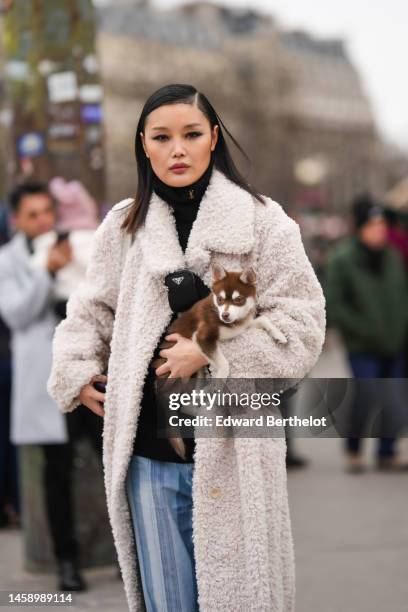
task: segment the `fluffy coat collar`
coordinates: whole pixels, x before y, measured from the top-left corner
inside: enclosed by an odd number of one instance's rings
[[[178,238],[174,218],[167,203],[154,192],[152,194],[144,226],[138,232],[146,265],[153,275],[163,275],[180,268],[187,267],[201,275],[210,261],[211,251],[233,254],[242,254],[250,252],[254,245],[255,235],[254,223],[255,211],[255,204],[252,196],[225,176],[222,172],[214,168],[207,188],[201,202],[197,217],[193,224],[185,253],[181,249]]]

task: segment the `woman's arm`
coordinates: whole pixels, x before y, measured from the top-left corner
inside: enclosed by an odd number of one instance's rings
[[[127,238],[120,227],[123,220],[123,214],[119,204],[110,211],[94,235],[92,253],[85,280],[69,299],[67,307],[67,317],[56,329],[53,344],[53,364],[48,383],[48,391],[63,412],[70,412],[80,404],[79,395],[83,386],[89,383],[94,376],[102,374],[107,367],[115,312],[118,297],[123,254],[123,246]]]
[[[258,222],[258,233],[260,237],[259,256],[256,265],[258,314],[265,315],[274,326],[281,331],[287,340],[286,344],[277,343],[265,330],[255,328],[249,329],[241,335],[233,339],[222,343],[222,350],[230,365],[230,377],[259,378],[299,379],[304,377],[316,363],[321,351],[325,334],[325,303],[322,290],[304,249],[298,225],[283,210],[278,204],[268,201],[267,209],[259,213]]]

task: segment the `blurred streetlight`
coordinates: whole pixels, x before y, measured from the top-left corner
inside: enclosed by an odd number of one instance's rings
[[[304,185],[311,186],[315,186],[323,183],[327,176],[329,170],[328,163],[324,156],[317,156],[313,157],[307,157],[300,160],[295,164],[294,173],[296,180]]]

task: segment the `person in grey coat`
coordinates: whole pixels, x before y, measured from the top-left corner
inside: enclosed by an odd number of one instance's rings
[[[11,343],[13,370],[10,438],[15,445],[36,444],[41,445],[44,453],[44,486],[45,502],[55,555],[58,561],[59,577],[59,588],[63,590],[81,590],[85,585],[76,566],[76,546],[70,487],[70,450],[68,421],[61,413],[47,392],[46,383],[51,367],[51,351],[52,337],[58,321],[53,294],[53,285],[56,272],[66,266],[71,260],[71,250],[68,240],[50,247],[45,267],[33,266],[31,260],[32,242],[39,236],[53,229],[56,221],[55,207],[45,185],[38,183],[26,183],[16,188],[11,194],[10,203],[17,232],[10,242],[0,249],[0,315],[11,331]]]

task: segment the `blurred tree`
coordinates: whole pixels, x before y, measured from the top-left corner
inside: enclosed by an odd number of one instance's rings
[[[4,7],[4,35],[5,71],[9,96],[13,115],[12,134],[16,164],[13,179],[18,180],[29,175],[46,181],[57,174],[69,179],[76,178],[82,181],[99,203],[104,199],[105,187],[103,132],[102,123],[102,92],[99,80],[98,62],[95,50],[95,17],[91,0],[15,0]]]

